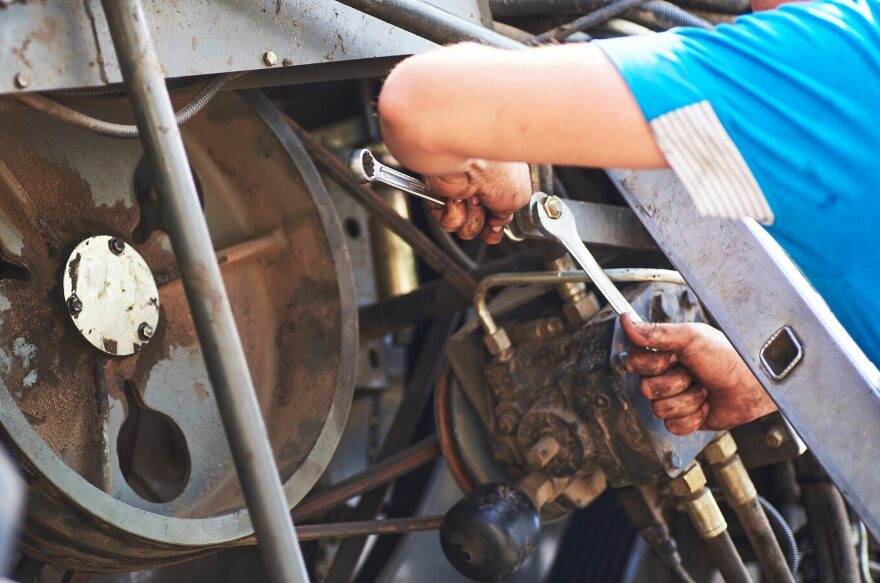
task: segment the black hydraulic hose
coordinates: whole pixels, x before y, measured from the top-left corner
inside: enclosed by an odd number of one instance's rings
[[[554,42],[563,41],[570,36],[596,26],[616,17],[629,10],[646,3],[646,0],[617,0],[570,22],[540,34],[523,44],[531,46]]]
[[[789,524],[777,509],[767,500],[762,496],[758,494],[758,499],[770,521],[777,536],[784,549],[786,555],[786,559],[792,574],[795,575],[799,568],[801,558],[795,536]]]
[[[494,0],[490,4],[493,16],[554,15],[592,13],[609,5],[607,0]],[[649,0],[637,8],[628,11],[624,16],[635,15],[635,21],[655,28],[666,29],[678,26],[683,26],[710,29],[713,25],[708,21],[664,0]]]
[[[651,27],[665,30],[674,27],[691,27],[705,29],[714,29],[712,23],[689,12],[665,0],[650,0],[637,8],[629,12],[635,22]]]
[[[12,98],[34,109],[61,121],[104,136],[125,139],[135,139],[139,137],[138,128],[133,125],[119,124],[98,119],[75,110],[40,94],[33,93],[13,96]],[[192,100],[175,113],[175,119],[178,125],[182,125],[191,119],[233,78],[239,74],[223,74],[212,78],[196,95]],[[101,95],[101,90],[96,90],[94,94]]]
[[[607,4],[607,0],[489,0],[490,9],[494,18],[503,17],[560,15],[574,15],[594,11]],[[676,4],[684,7],[713,12],[719,12],[727,14],[741,14],[749,11],[750,7],[749,0],[676,0]]]

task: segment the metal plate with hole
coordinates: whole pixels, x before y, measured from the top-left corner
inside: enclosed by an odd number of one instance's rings
[[[153,336],[159,321],[159,294],[149,266],[135,249],[118,238],[104,235],[88,237],[77,245],[69,255],[62,274],[63,299],[74,325],[91,345],[102,352],[116,356],[127,356],[139,351]]]
[[[802,344],[790,326],[784,326],[775,332],[762,348],[760,354],[761,362],[771,377],[777,380],[784,379],[802,359],[804,353]]]

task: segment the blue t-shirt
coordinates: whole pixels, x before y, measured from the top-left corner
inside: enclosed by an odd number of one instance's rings
[[[739,17],[733,25],[721,24],[714,30],[678,29],[665,33],[598,42],[626,81],[652,127],[663,152],[704,214],[755,218],[762,221],[818,291],[853,338],[874,363],[880,365],[880,23],[880,0],[818,0],[784,5],[775,10]]]

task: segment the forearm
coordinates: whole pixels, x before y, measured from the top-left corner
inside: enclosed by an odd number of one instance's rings
[[[448,174],[465,170],[473,158],[602,167],[660,167],[666,164],[642,115],[626,84],[598,47],[582,44],[510,52],[466,43],[408,58],[391,73],[380,96],[379,105],[383,134],[391,150],[406,166],[426,174]]]

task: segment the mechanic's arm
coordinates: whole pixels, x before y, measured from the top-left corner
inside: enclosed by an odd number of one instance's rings
[[[452,199],[446,207],[435,207],[432,212],[443,228],[468,240],[482,233],[488,243],[499,243],[503,225],[511,221],[512,213],[526,204],[532,192],[526,162],[602,167],[662,167],[667,165],[634,98],[613,65],[598,47],[584,44],[515,51],[501,50],[467,43],[432,51],[406,59],[391,72],[378,99],[382,134],[393,155],[405,166],[423,174],[434,191]]]
[[[427,175],[445,175],[465,171],[474,159],[547,163],[577,166],[647,168],[665,167],[665,160],[638,105],[621,75],[598,47],[588,44],[569,45],[519,51],[501,50],[474,44],[462,44],[410,57],[394,69],[386,81],[378,100],[383,136],[392,153],[408,168]]]

